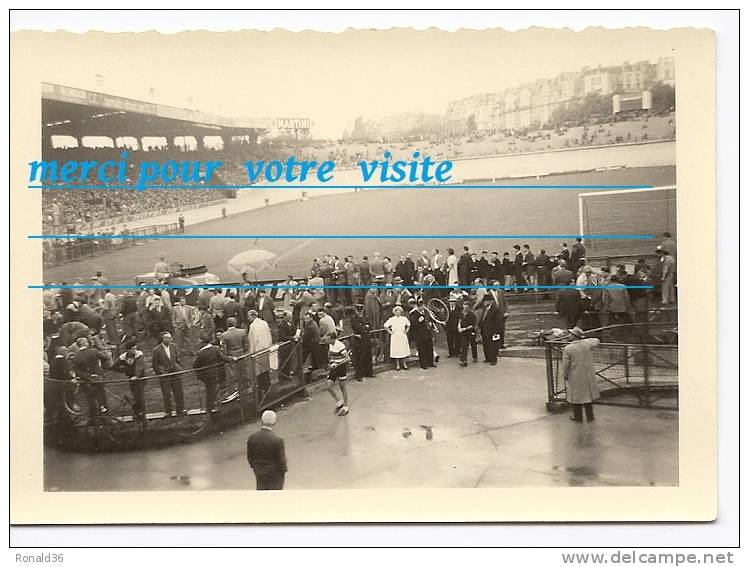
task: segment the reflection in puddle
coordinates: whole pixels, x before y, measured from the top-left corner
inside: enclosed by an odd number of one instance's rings
[[[433,426],[427,425],[420,425],[420,427],[426,431],[426,440],[430,442],[433,438]]]
[[[183,485],[188,486],[191,484],[189,476],[181,475],[174,475],[170,477],[170,479],[178,482]]]

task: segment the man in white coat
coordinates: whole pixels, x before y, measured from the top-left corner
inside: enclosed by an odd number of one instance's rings
[[[250,310],[248,313],[249,322],[250,322],[248,334],[249,344],[249,353],[255,353],[267,349],[272,345],[272,334],[269,326],[267,322],[260,318],[257,310]]]
[[[270,327],[266,321],[261,318],[256,310],[250,310],[248,313],[248,319],[250,323],[248,332],[249,350],[254,359],[254,367],[258,387],[262,396],[270,389],[270,354],[268,350],[272,345],[273,341]]]
[[[569,331],[574,337],[573,341],[563,349],[562,374],[566,382],[567,400],[572,406],[573,415],[569,418],[573,421],[582,423],[583,419],[582,414],[584,408],[587,421],[594,421],[593,402],[600,397],[593,362],[592,349],[600,344],[600,340],[596,338],[585,338],[585,334],[578,326]]]

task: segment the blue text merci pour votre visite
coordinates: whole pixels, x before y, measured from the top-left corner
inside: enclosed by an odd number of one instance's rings
[[[100,161],[92,160],[58,162],[54,160],[29,162],[29,183],[39,183],[44,186],[87,184],[93,181],[105,185],[130,186],[138,191],[160,184],[211,184],[223,165],[223,161],[179,160],[129,162],[127,150],[120,154],[121,159]],[[362,161],[358,163],[363,183],[375,182],[388,183],[444,183],[450,181],[453,164],[450,160],[435,161],[428,155],[422,156],[419,151],[414,151],[411,160],[394,160],[390,151],[384,151],[382,160]],[[285,160],[268,160],[246,161],[244,165],[249,185],[262,181],[269,182],[299,183],[311,180],[324,184],[333,182],[335,165],[333,161],[298,160],[292,155]]]

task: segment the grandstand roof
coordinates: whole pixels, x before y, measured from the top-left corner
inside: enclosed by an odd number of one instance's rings
[[[44,135],[107,136],[216,135],[243,135],[271,129],[272,122],[271,118],[224,117],[200,111],[169,106],[45,82],[42,86],[42,123]]]

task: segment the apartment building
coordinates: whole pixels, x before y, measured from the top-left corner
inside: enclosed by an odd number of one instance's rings
[[[466,132],[470,130],[471,115],[478,131],[493,132],[524,129],[545,124],[549,121],[555,110],[561,106],[594,93],[604,96],[640,94],[654,84],[660,82],[675,86],[675,59],[671,57],[661,57],[656,62],[642,61],[634,63],[623,61],[622,65],[592,68],[586,67],[577,72],[568,72],[549,79],[540,79],[534,82],[522,84],[499,93],[485,93],[450,102],[446,112],[446,123],[453,132]]]

